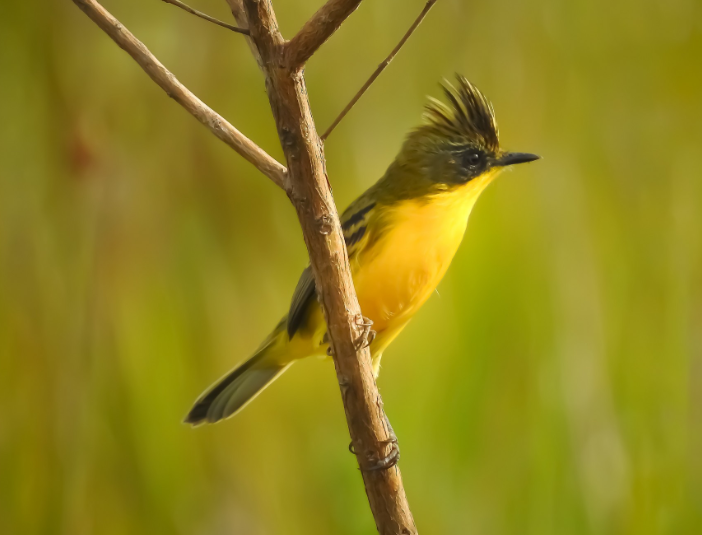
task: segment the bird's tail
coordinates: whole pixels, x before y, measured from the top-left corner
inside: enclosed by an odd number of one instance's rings
[[[233,415],[246,405],[290,366],[292,362],[284,363],[276,362],[275,355],[279,352],[280,337],[274,337],[265,344],[248,360],[222,378],[202,394],[185,418],[184,423],[195,425],[207,423],[214,423]]]

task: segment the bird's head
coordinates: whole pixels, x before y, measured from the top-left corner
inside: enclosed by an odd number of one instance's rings
[[[448,104],[432,98],[427,106],[424,124],[416,129],[408,136],[396,161],[405,171],[412,170],[415,177],[435,191],[447,190],[473,181],[480,182],[488,181],[506,166],[537,160],[539,156],[527,153],[506,152],[500,148],[498,130],[492,105],[478,89],[462,76],[457,75],[457,88],[448,83],[442,85]]]

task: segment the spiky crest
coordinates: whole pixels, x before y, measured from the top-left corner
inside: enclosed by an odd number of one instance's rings
[[[429,102],[426,107],[425,117],[430,121],[428,126],[438,134],[452,138],[459,138],[455,141],[460,142],[464,139],[471,143],[475,143],[492,152],[496,152],[499,148],[499,134],[492,105],[482,93],[464,77],[456,74],[458,84],[457,88],[447,81],[441,86],[450,105],[430,97]]]

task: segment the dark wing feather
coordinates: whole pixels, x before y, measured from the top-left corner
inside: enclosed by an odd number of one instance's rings
[[[366,233],[366,226],[369,215],[376,203],[363,202],[363,197],[350,206],[341,217],[342,228],[349,258],[353,258],[358,249],[357,245]],[[302,324],[309,306],[315,300],[315,283],[311,268],[309,265],[303,272],[299,280],[293,295],[287,319],[287,332],[291,339]]]
[[[287,329],[289,338],[292,338],[304,319],[305,313],[310,303],[314,299],[315,293],[315,283],[312,271],[309,265],[302,273],[293,295],[287,321]]]

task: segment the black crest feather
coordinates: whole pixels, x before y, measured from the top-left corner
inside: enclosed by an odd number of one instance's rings
[[[452,138],[466,139],[477,144],[492,152],[496,152],[499,148],[499,134],[492,105],[482,93],[464,77],[456,74],[457,82],[457,88],[447,82],[442,86],[449,105],[432,98],[426,108],[426,115],[430,126],[440,134]]]

